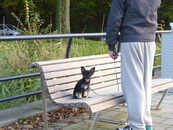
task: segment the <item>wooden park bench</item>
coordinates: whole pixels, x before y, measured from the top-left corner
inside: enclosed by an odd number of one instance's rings
[[[47,114],[47,108],[46,97],[48,96],[51,101],[59,106],[82,106],[86,107],[91,118],[93,113],[96,113],[91,129],[94,125],[97,118],[97,112],[125,103],[125,98],[124,100],[123,94],[120,87],[121,86],[120,63],[120,58],[116,59],[115,62],[106,54],[98,55],[81,57],[65,59],[56,60],[48,61],[35,62],[30,64],[30,68],[37,67],[40,69],[41,77],[42,98],[43,102],[44,129],[48,129]],[[95,67],[96,70],[91,80],[91,86],[92,90],[90,93],[91,98],[73,99],[73,90],[77,82],[82,78],[81,73],[81,65],[89,69]],[[152,92],[154,93],[165,90],[165,92],[159,104],[159,106],[168,89],[173,86],[173,79],[163,79],[157,78],[153,79]]]

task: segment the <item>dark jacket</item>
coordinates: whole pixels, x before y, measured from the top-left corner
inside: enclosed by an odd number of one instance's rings
[[[161,4],[161,0],[113,0],[112,2],[112,6],[110,12],[106,30],[106,41],[108,45],[110,51],[112,51],[115,49],[115,45],[118,41],[123,42],[151,42],[155,41],[155,34],[157,27],[157,10]],[[119,31],[121,35],[119,40],[118,35]]]

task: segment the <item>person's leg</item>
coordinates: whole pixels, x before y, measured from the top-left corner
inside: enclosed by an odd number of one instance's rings
[[[121,43],[121,69],[122,89],[127,103],[128,109],[128,120],[130,124],[130,127],[134,130],[145,130],[145,125],[144,118],[146,98],[145,98],[144,79],[144,55],[144,43]]]
[[[145,91],[146,103],[146,107],[144,116],[144,120],[147,127],[148,126],[152,126],[152,118],[150,113],[151,105],[151,93],[152,77],[152,73],[154,60],[154,56],[156,48],[155,42],[146,42],[144,48],[145,48],[144,53],[145,54],[144,57],[144,83]],[[148,127],[149,129],[150,130],[153,128],[149,127]]]

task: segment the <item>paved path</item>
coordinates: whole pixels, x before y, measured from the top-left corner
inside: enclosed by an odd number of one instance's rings
[[[161,107],[161,110],[154,110],[150,111],[152,112],[154,130],[173,130],[173,93],[168,93],[163,101],[163,102],[160,107]],[[9,122],[14,121],[20,118],[30,116],[42,112],[41,107],[41,101],[36,102],[24,105],[18,107],[10,108],[5,110],[1,110],[0,113],[0,126]],[[82,117],[72,117],[67,119],[63,122],[50,126],[52,130],[89,130],[92,121],[87,119],[84,120],[82,115]],[[120,120],[125,121],[127,118],[127,107],[125,106],[120,106],[118,107],[109,109],[102,112],[101,118],[112,120]],[[94,130],[114,130],[115,128],[124,127],[122,126],[108,123],[98,122],[97,122],[94,128]],[[152,106],[152,107],[156,106],[159,101],[159,100],[163,93],[157,93],[153,95]],[[49,102],[48,100],[48,109],[50,110],[55,108],[56,106]],[[85,115],[86,118],[89,115]]]
[[[168,93],[160,107],[162,109],[160,110],[153,110],[151,111],[153,119],[153,123],[154,130],[173,130],[173,93]],[[63,122],[51,126],[51,130],[56,130],[60,128],[60,129],[65,130],[89,130],[89,128],[91,124],[92,121],[87,119],[84,120],[83,117],[73,117],[69,118]],[[120,120],[125,121],[127,118],[127,107],[125,106],[120,106],[116,108],[112,108],[102,112],[101,118],[112,120]],[[113,130],[116,128],[123,127],[123,125],[117,125],[108,123],[98,122],[97,122],[95,126],[94,130]],[[153,109],[157,104],[158,103],[160,98],[162,95],[162,93],[157,93],[153,95],[152,106]]]

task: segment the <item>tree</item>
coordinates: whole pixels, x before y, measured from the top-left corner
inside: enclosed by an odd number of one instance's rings
[[[164,20],[165,28],[163,29],[170,29],[170,27],[169,23],[172,22],[173,22],[173,14],[172,16],[173,10],[173,1],[171,0],[162,0],[162,3],[160,8],[158,12],[159,20],[158,18],[159,23],[163,22]]]
[[[74,32],[79,32],[77,33],[84,32],[91,32],[89,33],[96,32],[102,32],[104,27],[104,29],[106,28],[106,24],[112,0],[71,0],[71,30]]]
[[[62,13],[62,11],[61,13],[62,9],[61,10],[62,6],[61,7],[62,3],[61,5],[62,0],[55,0],[57,1],[56,10],[56,28],[57,32],[61,33],[61,21],[62,15],[61,17]]]
[[[3,14],[4,18],[5,16],[5,21],[3,21],[7,24],[10,24],[11,21],[15,26],[17,26],[17,22],[16,24],[12,19],[10,14],[12,13],[10,12],[14,12],[19,15],[22,15],[23,11],[23,8],[24,0],[1,0],[1,4],[0,5],[2,8],[1,12],[2,10]],[[1,22],[2,20],[2,16],[0,20]]]
[[[56,15],[56,29],[58,32],[59,33],[68,33],[72,32],[70,30],[70,0],[57,0]]]
[[[113,0],[33,0],[33,3],[36,5],[35,12],[36,10],[45,21],[43,27],[47,26],[48,24],[52,24],[52,31],[58,30],[58,33],[67,33],[74,32],[72,33],[89,32],[101,32],[105,27],[106,29],[106,21],[107,21],[110,8],[112,1]],[[21,20],[25,20],[24,19],[23,15],[25,15],[24,4],[26,0],[0,0],[0,17],[1,17],[0,21],[2,24],[2,19],[4,15],[7,23],[17,25],[16,21],[10,16],[11,12],[15,12],[16,16],[20,16]],[[169,23],[173,21],[173,14],[172,16],[173,8],[173,1],[171,0],[162,0],[161,8],[160,8],[158,12],[159,16],[158,21],[159,19],[159,25],[163,20],[165,24],[164,29],[170,29]]]

